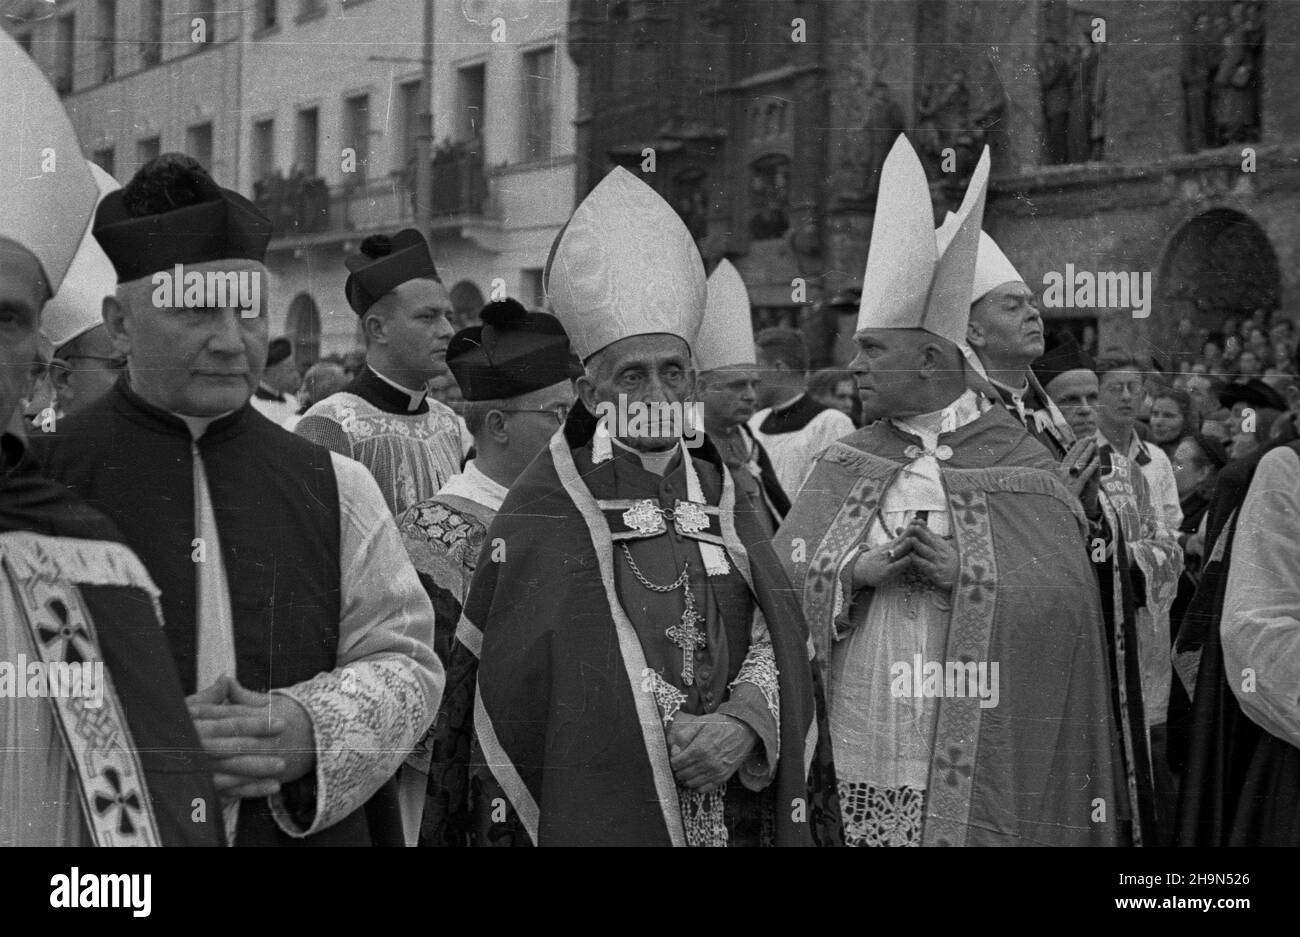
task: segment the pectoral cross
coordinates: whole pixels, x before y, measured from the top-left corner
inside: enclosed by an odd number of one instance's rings
[[[685,606],[680,621],[666,629],[665,634],[674,644],[681,648],[683,653],[682,680],[687,687],[692,686],[694,682],[694,654],[697,649],[707,646],[705,632],[698,626],[705,620],[697,613],[690,583],[686,582],[683,587],[685,599]]]

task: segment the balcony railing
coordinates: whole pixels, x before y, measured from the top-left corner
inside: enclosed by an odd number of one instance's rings
[[[380,230],[404,223],[413,223],[415,218],[414,166],[379,180],[355,180],[330,188],[323,179],[273,174],[255,184],[253,200],[272,220],[275,239],[320,234],[340,234]],[[487,198],[487,185],[480,151],[461,148],[439,149],[433,160],[433,186],[432,215],[435,219],[453,216],[482,215]]]

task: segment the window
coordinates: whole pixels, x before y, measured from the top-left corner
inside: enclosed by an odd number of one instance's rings
[[[213,146],[213,125],[210,121],[205,123],[188,127],[186,135],[186,152],[212,174]]]
[[[298,112],[296,120],[295,159],[296,168],[300,169],[308,178],[318,177],[319,111],[317,107],[303,109]]]
[[[395,155],[396,161],[395,170],[400,173],[410,173],[410,184],[414,185],[419,139],[422,125],[421,114],[420,93],[422,82],[417,80],[400,85],[398,89],[401,129],[401,150]]]
[[[96,76],[100,82],[112,81],[115,74],[115,58],[116,38],[115,34],[116,18],[116,0],[97,0],[97,31],[95,48],[96,62]]]
[[[73,88],[75,60],[75,13],[68,13],[57,20],[57,56],[55,86],[59,94],[69,94]]]
[[[252,147],[253,175],[255,183],[263,181],[271,175],[275,165],[274,144],[274,119],[265,119],[254,123],[253,128]]]
[[[257,0],[254,32],[259,32],[274,29],[278,24],[278,0]]]
[[[352,149],[355,154],[355,171],[348,176],[351,181],[359,183],[364,181],[367,175],[369,152],[370,117],[369,112],[369,94],[363,94],[350,97],[345,100],[344,114],[345,118],[344,146]]]
[[[553,95],[555,80],[556,59],[554,48],[547,48],[528,53],[523,56],[524,118],[523,159],[529,160],[549,158],[552,154]]]
[[[109,146],[94,150],[92,157],[92,161],[111,176],[115,176],[115,151],[113,147]]]
[[[163,7],[162,0],[144,0],[142,8],[142,17],[140,47],[141,65],[146,68],[159,64],[162,56],[163,21]]]
[[[136,157],[137,169],[160,155],[161,151],[161,145],[159,136],[155,136],[139,140],[136,145]]]
[[[470,140],[479,135],[484,125],[486,94],[486,67],[482,64],[457,69],[457,107],[455,133],[458,140]]]

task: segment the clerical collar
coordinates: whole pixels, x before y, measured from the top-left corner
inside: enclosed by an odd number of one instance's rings
[[[1031,386],[1027,378],[1025,380],[1021,388],[1015,389],[1008,385],[994,379],[990,378],[990,382],[999,392],[1005,398],[1010,397],[1013,401],[1018,400],[1022,401],[1030,395]]]
[[[474,460],[469,460],[461,473],[451,478],[438,492],[438,497],[455,496],[480,504],[494,512],[499,512],[509,489],[489,477],[477,467]]]
[[[979,418],[988,407],[981,405],[983,398],[970,388],[948,405],[933,412],[890,420],[897,428],[921,439],[926,449],[932,449],[941,435],[949,434]]]
[[[200,417],[173,412],[172,415],[183,421],[189,429],[192,439],[196,441],[204,435],[210,425],[219,420],[237,411],[231,410],[214,416]]]
[[[392,380],[379,372],[370,365],[366,365],[366,369],[370,371],[376,377],[390,387],[404,395],[407,399],[407,412],[417,412],[424,402],[427,391],[423,389],[417,391],[406,387]]]
[[[795,398],[771,409],[758,427],[760,432],[767,435],[778,435],[800,431],[822,412],[828,408],[805,393]]]
[[[123,373],[114,385],[106,400],[107,404],[122,413],[126,418],[155,432],[183,437],[192,441],[195,437],[190,426],[181,416],[153,404],[134,391],[130,385],[129,374]],[[219,417],[203,418],[207,424],[202,428],[205,445],[233,438],[242,432],[247,427],[247,416],[252,410],[251,405],[246,405]]]
[[[284,394],[266,385],[265,383],[260,382],[254,392],[254,396],[258,399],[279,402],[287,402]]]
[[[781,413],[792,407],[797,403],[805,396],[805,391],[800,393],[779,404],[772,406],[772,413]]]
[[[646,471],[662,477],[666,474],[671,464],[678,454],[679,447],[675,446],[661,452],[649,452],[635,449],[623,443],[617,439],[612,439],[613,445],[617,448],[638,457],[642,466]]]

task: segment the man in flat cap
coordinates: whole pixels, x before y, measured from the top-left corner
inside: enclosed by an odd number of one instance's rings
[[[555,242],[544,276],[549,300],[586,369],[564,429],[515,481],[486,534],[456,639],[479,656],[473,726],[482,757],[471,757],[471,769],[486,765],[506,796],[506,817],[488,815],[476,838],[483,843],[677,845],[811,844],[817,830],[833,837],[838,816],[809,790],[826,791],[808,778],[818,735],[806,629],[777,560],[751,512],[735,510],[735,485],[693,416],[694,376],[690,351],[706,306],[705,275],[696,245],[675,211],[647,185],[621,168],[610,173],[583,201]]]
[[[360,318],[366,344],[366,364],[348,388],[312,406],[293,430],[311,441],[361,462],[372,472],[395,518],[416,502],[432,497],[450,477],[458,473],[471,441],[459,418],[448,406],[428,396],[426,382],[446,372],[446,347],[454,331],[446,317],[451,308],[449,293],[440,280],[424,236],[411,228],[391,236],[374,235],[361,242],[360,253],[344,261],[351,272],[344,286],[349,305]]]
[[[265,369],[250,401],[253,407],[277,425],[283,426],[297,415],[299,403],[292,390],[287,388],[290,382],[296,382],[297,374],[294,363],[292,343],[287,337],[281,336],[269,341]]]
[[[722,457],[736,485],[739,511],[742,505],[755,514],[770,540],[791,505],[769,457],[747,422],[754,414],[758,378],[750,303],[745,284],[733,265],[724,258],[707,280],[707,306],[694,349],[707,434]]]
[[[0,100],[0,306],[4,311],[0,332],[0,846],[150,845],[218,845],[221,841],[218,802],[207,757],[202,752],[161,627],[156,584],[110,520],[40,473],[21,435],[12,431],[19,398],[33,363],[44,304],[63,292],[96,208],[96,186],[57,97],[38,68],[10,36],[0,33],[0,73],[5,76],[5,93]],[[68,157],[57,173],[40,172],[40,153],[47,146]]]
[[[492,798],[501,795],[489,772],[481,768],[475,774],[471,793],[468,768],[473,726],[474,673],[477,668],[476,645],[455,640],[464,602],[491,523],[514,481],[562,426],[575,399],[572,381],[583,373],[558,320],[548,314],[527,312],[516,300],[508,299],[487,304],[481,312],[482,325],[464,329],[454,336],[448,348],[448,364],[467,403],[466,421],[474,437],[475,457],[432,498],[411,507],[398,522],[406,547],[433,601],[438,621],[436,647],[453,682],[424,744],[402,770],[418,769],[420,806],[425,808],[423,841],[433,844],[465,843],[475,810],[490,812]]]
[[[800,594],[826,681],[845,840],[854,845],[1097,845],[1126,843],[1127,798],[1123,788],[1096,584],[1085,550],[1086,523],[1077,500],[1057,479],[1054,460],[1005,409],[970,389],[964,363],[970,293],[989,169],[987,148],[975,170],[952,237],[938,250],[926,172],[906,139],[900,135],[883,166],[852,361],[869,424],[822,452],[773,542]]]
[[[283,431],[248,405],[266,361],[267,335],[264,255],[271,223],[244,197],[218,186],[196,160],[166,153],[143,166],[125,188],[105,198],[95,215],[95,235],[117,270],[120,286],[104,312],[109,334],[128,359],[128,371],[107,396],[42,440],[45,467],[116,521],[161,588],[166,634],[200,736],[213,761],[227,838],[240,845],[401,843],[393,773],[432,720],[442,688],[442,669],[432,649],[433,614],[374,481],[362,466]]]

